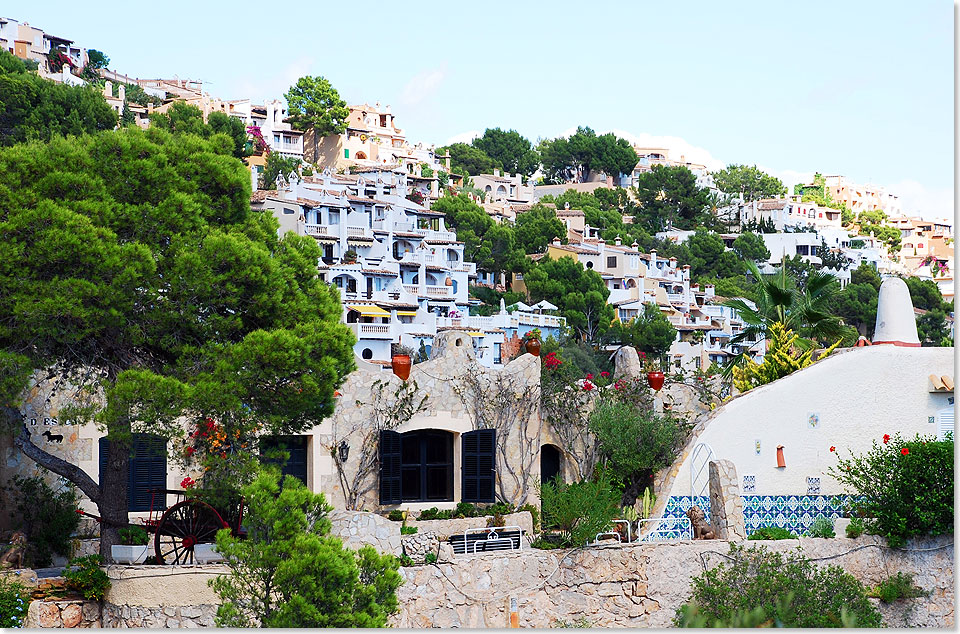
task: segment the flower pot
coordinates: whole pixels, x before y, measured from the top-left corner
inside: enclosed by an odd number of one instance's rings
[[[223,561],[223,557],[217,552],[213,543],[199,543],[194,545],[194,560],[199,564],[203,564]]]
[[[394,355],[392,358],[392,368],[394,373],[400,378],[405,381],[409,378],[412,364],[411,359],[409,355]]]
[[[529,339],[525,344],[525,348],[526,352],[536,357],[539,357],[541,349],[541,344],[539,340],[533,339]]]
[[[149,544],[143,545],[111,545],[111,557],[115,563],[128,564],[141,564],[146,558]]]
[[[647,375],[648,384],[653,390],[658,391],[662,388],[665,380],[665,374],[660,371],[656,371],[652,372],[648,372]]]

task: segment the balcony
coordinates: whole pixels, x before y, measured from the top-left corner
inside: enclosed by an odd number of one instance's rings
[[[332,234],[329,233],[329,227],[324,225],[308,224],[304,226],[305,228],[306,235],[327,236]]]
[[[562,318],[550,315],[545,315],[522,313],[516,316],[519,324],[524,325],[538,326],[559,328],[564,325]]]
[[[357,339],[393,339],[392,324],[349,323],[348,326],[354,333]]]
[[[485,328],[493,327],[493,318],[488,316],[487,317],[479,316],[467,316],[458,318],[446,317],[436,317],[436,323],[437,327],[448,327],[463,328],[473,330],[481,330]]]
[[[373,239],[373,233],[371,229],[364,227],[357,227],[347,226],[347,238],[362,238]]]
[[[420,295],[418,285],[412,285],[404,284],[403,288],[405,292],[418,296],[435,297],[453,297],[452,288],[445,286],[425,286],[425,295]]]

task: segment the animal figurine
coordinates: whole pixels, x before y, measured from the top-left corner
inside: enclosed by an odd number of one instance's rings
[[[24,556],[27,546],[27,538],[25,533],[19,531],[13,534],[11,541],[12,546],[0,556],[0,569],[13,567],[15,569],[23,568],[23,562]]]
[[[48,430],[42,433],[41,435],[47,438],[48,443],[49,442],[62,443],[63,438],[63,434],[53,434]]]
[[[690,519],[692,527],[694,539],[716,539],[716,532],[709,522],[707,522],[704,512],[697,506],[693,506],[685,515]]]

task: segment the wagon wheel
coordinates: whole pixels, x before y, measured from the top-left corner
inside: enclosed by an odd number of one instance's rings
[[[165,511],[157,524],[155,538],[155,553],[158,561],[167,564],[180,564],[193,563],[194,544],[212,541],[219,529],[228,527],[217,512],[211,505],[195,500],[188,500],[177,504]]]

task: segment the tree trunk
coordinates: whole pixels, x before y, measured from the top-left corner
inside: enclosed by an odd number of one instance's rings
[[[129,433],[124,433],[124,440],[110,439],[107,459],[100,475],[102,495],[98,507],[101,514],[101,530],[100,555],[108,562],[112,561],[111,546],[120,543],[118,530],[128,525],[129,521],[128,510],[128,472],[130,460],[131,446]],[[128,428],[123,432],[130,432]]]

